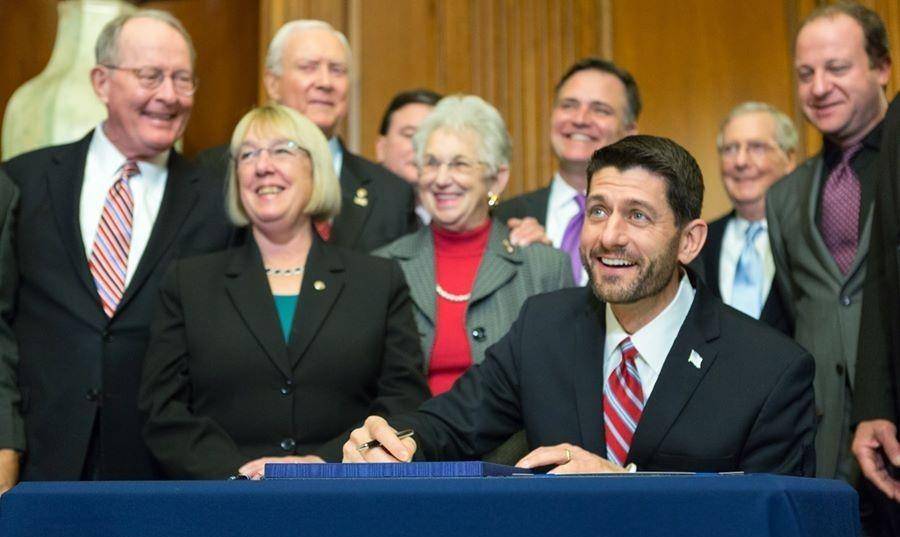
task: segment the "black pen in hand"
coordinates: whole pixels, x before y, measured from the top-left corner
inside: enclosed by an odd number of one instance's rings
[[[371,440],[357,446],[357,451],[362,452],[379,447],[382,447],[382,443],[377,440]],[[397,435],[398,440],[402,440],[413,436],[415,432],[411,429],[407,429],[398,432]]]

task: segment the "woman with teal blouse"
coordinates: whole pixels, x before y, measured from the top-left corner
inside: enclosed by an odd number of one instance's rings
[[[414,409],[430,395],[421,370],[422,357],[406,283],[398,264],[326,244],[316,232],[336,215],[342,198],[325,137],[313,123],[292,109],[271,104],[249,112],[236,127],[231,144],[233,160],[226,186],[226,208],[234,224],[248,228],[244,245],[229,250],[177,262],[166,276],[144,367],[139,405],[146,416],[145,441],[168,475],[179,478],[221,478],[239,473],[256,478],[268,461],[340,462],[342,441],[359,421],[371,414],[388,415]]]

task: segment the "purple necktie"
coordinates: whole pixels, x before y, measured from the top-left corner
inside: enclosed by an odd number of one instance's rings
[[[560,249],[568,254],[571,260],[574,280],[577,285],[582,285],[582,266],[579,249],[581,231],[584,221],[585,196],[579,192],[573,199],[578,205],[579,209],[578,213],[573,216],[569,222],[566,228],[560,245]]]
[[[861,148],[861,143],[848,148],[844,151],[840,162],[830,173],[823,188],[819,228],[826,246],[843,274],[848,272],[856,255],[858,243],[860,200],[860,181],[850,165],[850,161]]]

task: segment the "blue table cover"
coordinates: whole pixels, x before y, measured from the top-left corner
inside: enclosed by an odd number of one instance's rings
[[[64,535],[200,537],[234,535],[321,536],[448,535],[504,537],[559,536],[761,536],[854,536],[859,534],[858,497],[853,489],[839,481],[758,475],[718,476],[714,475],[656,476],[606,476],[376,479],[159,482],[23,482],[0,498],[0,534],[4,537],[47,537]]]

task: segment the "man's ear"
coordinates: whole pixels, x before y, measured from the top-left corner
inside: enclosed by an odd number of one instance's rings
[[[93,90],[102,103],[108,104],[109,100],[110,70],[104,66],[97,65],[92,68],[90,72],[90,77]]]
[[[708,231],[707,223],[701,219],[696,219],[689,222],[685,225],[680,233],[680,240],[678,256],[679,262],[683,265],[687,265],[696,258],[702,249],[705,243]]]
[[[270,101],[280,102],[280,76],[267,69],[264,75],[264,84]]]
[[[376,161],[381,164],[383,164],[385,160],[386,146],[387,141],[385,135],[380,135],[377,140],[375,145],[376,157]]]

